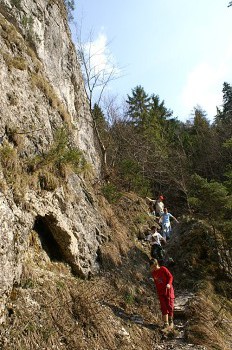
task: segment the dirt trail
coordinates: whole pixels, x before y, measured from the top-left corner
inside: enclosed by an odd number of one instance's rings
[[[194,293],[183,292],[177,293],[177,296],[175,300],[174,324],[175,324],[174,330],[162,334],[161,342],[153,347],[152,350],[207,350],[207,348],[203,346],[191,344],[186,341],[185,331],[188,321],[186,315],[186,310],[188,306],[189,301],[194,297]],[[123,320],[133,322],[137,324],[150,329],[151,330],[157,330],[158,326],[150,323],[145,320],[141,315],[135,314],[131,315],[126,313],[122,308],[114,307],[113,310],[116,316],[122,318]]]
[[[206,347],[197,345],[191,344],[186,341],[185,332],[186,327],[188,322],[186,315],[186,310],[188,306],[189,301],[194,297],[194,294],[186,292],[177,293],[175,301],[175,309],[174,313],[175,321],[174,319],[175,326],[174,331],[169,333],[164,334],[162,339],[163,343],[156,346],[154,349],[155,350],[206,350]]]

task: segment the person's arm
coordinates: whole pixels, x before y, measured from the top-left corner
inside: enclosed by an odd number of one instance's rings
[[[151,241],[152,237],[152,236],[151,232],[146,238],[146,241]]]
[[[173,215],[169,213],[171,218],[173,218],[178,224],[179,222]]]
[[[159,232],[159,239],[165,243],[166,244],[167,243],[165,238],[163,237],[162,236]]]
[[[178,223],[180,222],[173,216],[172,216],[174,220]]]
[[[173,277],[170,271],[165,267],[164,266],[165,272],[165,273],[167,280],[167,286],[166,284],[167,289],[170,289],[173,281]]]

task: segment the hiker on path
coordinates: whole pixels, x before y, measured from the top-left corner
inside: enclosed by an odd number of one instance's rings
[[[178,224],[178,220],[170,213],[169,213],[167,208],[164,208],[164,212],[161,214],[159,222],[162,224],[162,235],[167,241],[170,237],[170,235],[172,230],[170,220],[170,218],[174,219]]]
[[[159,216],[160,217],[164,210],[164,205],[163,200],[164,200],[163,196],[158,196],[160,197],[156,200],[155,207],[156,216]]]
[[[151,273],[155,284],[160,304],[162,315],[163,322],[164,322],[162,330],[171,330],[174,326],[173,320],[174,304],[174,297],[175,299],[173,284],[173,277],[170,271],[165,267],[159,265],[157,259],[150,259],[150,265]]]
[[[151,246],[151,251],[150,253],[152,258],[156,258],[158,261],[162,262],[163,260],[163,249],[161,243],[162,242],[164,242],[166,245],[166,241],[161,235],[158,231],[156,226],[152,226],[150,230],[150,232],[146,239],[146,240],[150,242]]]
[[[150,211],[150,213],[154,215],[155,216],[160,216],[164,209],[163,196],[159,196],[158,199],[152,199],[148,197],[146,197],[146,199],[148,203]]]

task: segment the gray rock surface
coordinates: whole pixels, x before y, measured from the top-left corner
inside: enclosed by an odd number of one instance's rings
[[[0,11],[0,149],[6,141],[11,150],[16,150],[19,157],[25,161],[37,155],[43,155],[53,143],[55,130],[68,124],[73,145],[83,151],[85,158],[92,168],[91,180],[86,183],[80,175],[75,174],[68,176],[65,187],[60,186],[53,191],[37,191],[25,186],[23,202],[16,201],[11,184],[4,171],[4,166],[0,166],[0,226],[1,230],[0,241],[0,291],[1,297],[0,322],[4,321],[4,307],[13,285],[19,283],[25,252],[28,246],[30,233],[38,219],[42,222],[45,228],[49,229],[60,249],[64,259],[76,274],[86,277],[98,270],[98,249],[105,240],[106,224],[100,212],[98,203],[90,184],[98,180],[100,172],[100,160],[96,147],[93,127],[89,111],[79,64],[68,26],[63,1],[35,0],[23,0],[19,1],[1,0]],[[14,131],[13,140],[9,130]],[[19,190],[23,180],[18,184]]]

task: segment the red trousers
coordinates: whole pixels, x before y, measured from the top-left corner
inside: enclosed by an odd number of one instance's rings
[[[162,315],[167,315],[167,314],[171,317],[173,317],[174,305],[174,298],[170,298],[169,295],[159,295],[160,304],[161,308]]]

